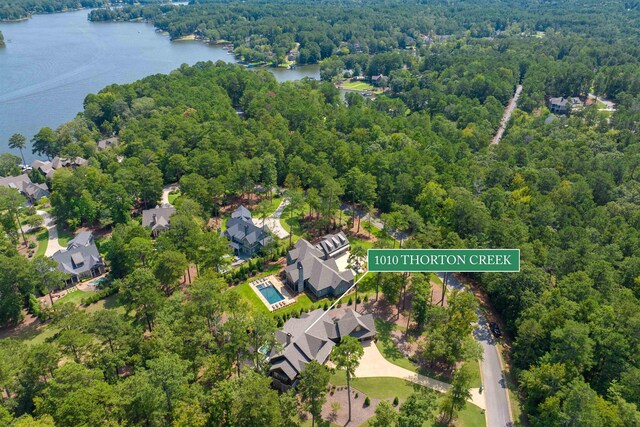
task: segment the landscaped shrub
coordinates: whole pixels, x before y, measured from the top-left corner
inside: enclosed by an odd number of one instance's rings
[[[361,303],[361,299],[359,295],[356,300],[356,303],[359,304]]]
[[[335,306],[338,308],[340,308],[342,305],[342,303],[340,302]]]
[[[29,294],[28,301],[28,312],[37,317],[41,317],[41,308],[39,300],[38,300],[34,294]]]
[[[364,298],[364,302],[368,302],[368,295],[365,295]]]
[[[396,396],[393,401],[393,406],[398,406],[399,402],[399,400],[397,396]]]
[[[30,249],[34,249],[36,247],[36,243],[32,241],[30,241],[28,245],[29,250]]]
[[[328,303],[329,302],[325,302],[323,306],[324,311],[327,311],[329,306]]]
[[[81,302],[84,305],[89,305],[97,302],[105,298],[114,294],[118,291],[118,287],[109,287],[98,292],[88,297],[82,299]]]
[[[353,301],[351,297],[348,299],[347,305],[350,306],[353,304]]]
[[[359,397],[359,393],[357,392],[356,391],[354,398],[357,399]]]
[[[367,396],[364,401],[364,406],[366,407],[370,406],[370,398]]]

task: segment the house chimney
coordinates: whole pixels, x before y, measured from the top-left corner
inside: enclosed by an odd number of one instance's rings
[[[301,294],[304,290],[304,273],[303,266],[302,262],[299,261],[297,267],[298,271],[298,275],[297,292]]]
[[[292,334],[287,332],[286,335],[286,345],[289,345],[291,343],[292,335]]]

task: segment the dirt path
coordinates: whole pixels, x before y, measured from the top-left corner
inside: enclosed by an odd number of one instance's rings
[[[492,145],[498,144],[502,138],[514,109],[516,108],[517,102],[522,91],[522,85],[518,85],[514,94],[514,96],[510,101],[506,108],[503,116],[501,120],[500,125],[496,134],[491,142],[491,146]]]

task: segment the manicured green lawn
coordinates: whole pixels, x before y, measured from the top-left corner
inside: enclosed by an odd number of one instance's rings
[[[234,287],[229,291],[238,293],[244,301],[248,302],[254,311],[254,312],[269,313],[269,310],[252,289],[250,283],[260,278],[273,274],[280,269],[276,267],[260,274],[237,286]],[[282,315],[293,312],[298,312],[304,309],[310,310],[323,307],[325,303],[328,303],[328,299],[324,299],[314,302],[305,294],[299,294],[296,303],[290,305],[285,308],[273,312],[274,315]]]
[[[173,206],[175,201],[179,196],[180,198],[181,194],[180,190],[176,190],[169,193],[168,198],[169,203]]]
[[[266,307],[255,293],[248,282],[245,282],[231,289],[231,292],[235,292],[241,296],[243,300],[249,303],[255,313],[268,313],[269,311],[267,307]],[[250,280],[252,281],[257,279],[257,277]]]
[[[274,196],[270,201],[267,197],[263,200],[268,200],[270,204],[268,214],[271,215],[274,213],[282,201],[282,197],[278,196]]]
[[[347,81],[342,82],[342,86],[344,89],[364,91],[380,91],[372,85],[366,82],[362,81],[357,81],[353,82]]]
[[[119,299],[118,294],[114,294],[97,302],[86,307],[86,312],[92,313],[104,309],[110,310],[114,310],[120,314],[124,314],[126,310],[122,304]]]
[[[57,226],[58,235],[58,239],[60,244],[62,247],[66,247],[69,241],[75,237],[74,233],[59,226]]]
[[[396,397],[403,401],[416,391],[420,390],[421,386],[399,378],[383,377],[373,377],[371,378],[353,378],[351,382],[352,388],[356,389],[360,394],[360,398],[363,399],[367,396],[371,398],[384,399],[391,401]],[[467,402],[466,406],[458,415],[455,425],[462,427],[484,427],[486,424],[484,415],[479,407],[471,403]],[[343,371],[337,371],[332,375],[330,383],[336,386],[346,386],[346,378]],[[365,426],[370,425],[371,419],[364,425]],[[433,425],[437,426],[438,424],[425,424],[425,426]]]
[[[355,377],[351,381],[351,386],[359,391],[363,400],[365,396],[380,399],[392,399],[397,396],[399,399],[404,400],[416,390],[419,390],[420,386],[411,382],[399,378],[389,377],[382,377],[360,378]],[[346,377],[344,371],[337,369],[330,379],[331,384],[337,386],[346,386]]]
[[[67,294],[63,297],[59,299],[54,301],[54,305],[57,305],[70,302],[77,305],[81,304],[81,300],[97,293],[97,291],[85,291],[77,290]]]
[[[37,238],[38,246],[36,251],[35,256],[44,256],[45,253],[48,245],[48,241],[49,235],[48,231],[45,227],[44,229],[38,232],[37,231],[36,238]]]

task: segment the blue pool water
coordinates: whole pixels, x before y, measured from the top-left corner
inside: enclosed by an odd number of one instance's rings
[[[256,287],[262,294],[265,298],[270,304],[274,304],[285,299],[280,292],[270,283],[264,283],[266,284],[261,284]]]

